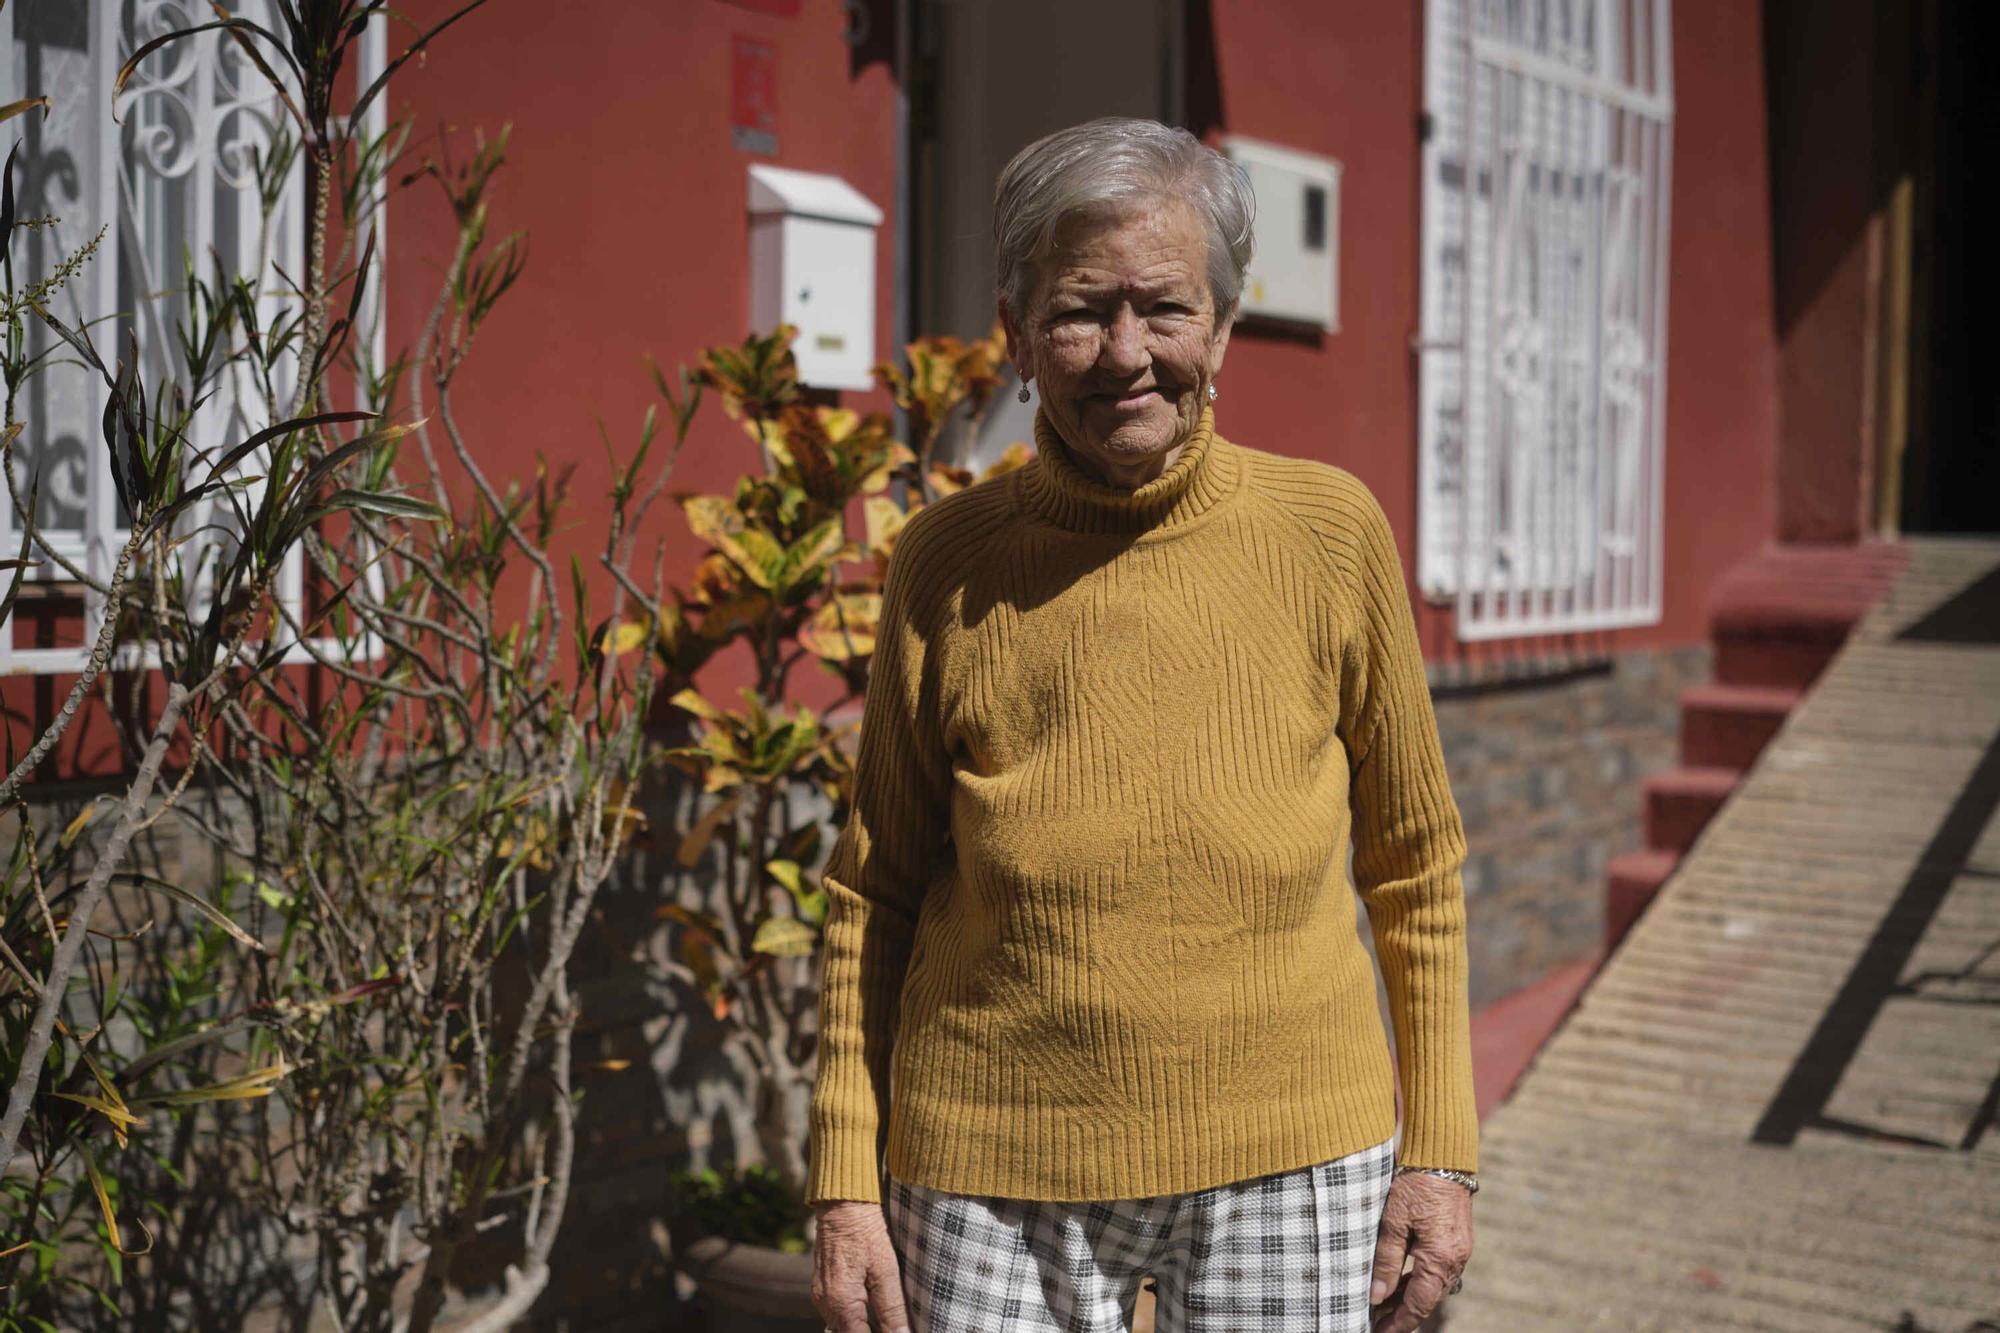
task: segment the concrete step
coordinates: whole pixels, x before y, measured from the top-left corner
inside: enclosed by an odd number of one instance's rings
[[[1614,949],[1670,876],[1679,859],[1678,852],[1647,849],[1615,856],[1608,862],[1605,910],[1605,949]]]
[[[1681,697],[1681,763],[1686,766],[1727,768],[1741,772],[1748,769],[1803,695],[1796,689],[1731,685],[1704,685],[1684,691]]]
[[[1645,840],[1647,848],[1678,853],[1687,851],[1710,820],[1727,799],[1741,775],[1738,770],[1719,767],[1679,767],[1656,775],[1645,782]]]

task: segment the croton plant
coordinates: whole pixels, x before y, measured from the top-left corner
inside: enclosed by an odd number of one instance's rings
[[[655,649],[668,682],[661,694],[690,718],[692,739],[666,749],[665,759],[700,782],[703,806],[679,840],[678,861],[688,868],[718,844],[720,880],[705,899],[714,911],[669,902],[658,911],[678,926],[677,959],[721,1023],[738,1066],[754,1076],[761,1148],[796,1194],[803,1187],[820,935],[828,900],[814,870],[846,816],[852,785],[852,721],[835,726],[827,719],[863,694],[880,612],[882,580],[900,530],[925,503],[1028,462],[1029,446],[1014,443],[991,465],[977,472],[936,456],[955,425],[973,439],[999,383],[1006,345],[998,327],[985,339],[926,338],[908,345],[906,365],[876,365],[873,375],[903,412],[910,442],[900,439],[889,415],[817,403],[800,384],[790,345],[796,332],[787,327],[702,353],[694,378],[715,394],[758,449],[759,468],[741,477],[730,495],[676,493],[691,529],[709,549],[659,612]],[[717,653],[739,641],[749,650],[754,680],[737,691],[742,707],[726,707],[696,686],[695,678]],[[842,682],[830,704],[805,703],[795,669],[808,662]],[[796,798],[815,789],[825,798],[799,812]]]

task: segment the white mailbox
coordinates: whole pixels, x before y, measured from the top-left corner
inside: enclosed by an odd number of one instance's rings
[[[882,210],[838,177],[754,164],[749,169],[751,320],[756,331],[767,333],[784,321],[800,330],[793,346],[802,383],[819,388],[862,389],[874,387],[869,371],[875,360],[875,277],[876,230],[883,218]]]
[[[1246,170],[1256,197],[1255,252],[1242,294],[1240,314],[1310,325],[1326,331],[1338,331],[1338,208],[1341,167],[1337,161],[1238,137],[1224,138],[1224,152]]]

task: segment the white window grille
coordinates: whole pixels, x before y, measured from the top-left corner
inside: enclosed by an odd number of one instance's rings
[[[227,33],[212,29],[149,54],[118,96],[114,120],[110,90],[122,61],[151,38],[212,19],[206,7],[154,0],[19,0],[1,9],[0,103],[42,93],[53,99],[47,118],[35,111],[0,125],[0,160],[17,140],[16,215],[59,218],[53,228],[18,232],[14,240],[17,281],[48,272],[57,258],[77,253],[103,227],[94,257],[56,298],[54,311],[74,327],[90,320],[89,336],[108,367],[126,353],[127,330],[136,335],[148,388],[174,375],[176,325],[185,301],[184,256],[211,283],[217,258],[226,274],[259,274],[264,327],[285,304],[284,287],[301,276],[305,189],[302,159],[295,158],[268,220],[262,210],[254,161],[269,152],[286,113],[264,77]],[[126,537],[101,432],[107,389],[93,371],[62,363],[28,378],[12,411],[26,426],[14,449],[23,503],[30,475],[39,476],[38,524],[60,556],[101,585]],[[102,599],[40,551],[24,593],[72,593],[82,601],[82,637],[61,647],[27,642],[20,610],[0,628],[0,674],[79,670],[101,627]],[[196,418],[193,444],[214,456],[271,422],[260,409],[261,394],[239,373]],[[386,27],[377,14],[362,39],[358,75],[365,88],[386,65]],[[273,0],[242,0],[230,12],[282,34],[284,21]],[[280,577],[278,593],[296,612],[303,602],[303,561],[295,550]],[[382,348],[379,285],[371,282],[363,327],[379,366]],[[13,557],[21,537],[11,502],[0,489],[0,550]],[[213,531],[230,523],[226,503],[219,498],[190,519],[191,531]],[[366,114],[371,135],[383,132],[387,98],[377,98]],[[286,405],[295,385],[296,365],[281,368],[278,401]],[[381,273],[381,196],[372,214],[377,231],[376,273]],[[38,352],[55,338],[39,324],[29,331]]]
[[[1469,640],[1657,623],[1661,610],[1663,533],[1661,520],[1667,241],[1672,112],[1670,0],[1426,0],[1425,98],[1428,126],[1422,161],[1422,331],[1419,344],[1419,582],[1427,597],[1455,600],[1458,635]]]

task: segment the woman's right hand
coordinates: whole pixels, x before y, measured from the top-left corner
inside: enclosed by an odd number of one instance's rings
[[[864,1201],[827,1201],[816,1205],[815,1272],[813,1282],[813,1302],[833,1333],[909,1333],[897,1256],[890,1238],[883,1205]]]

